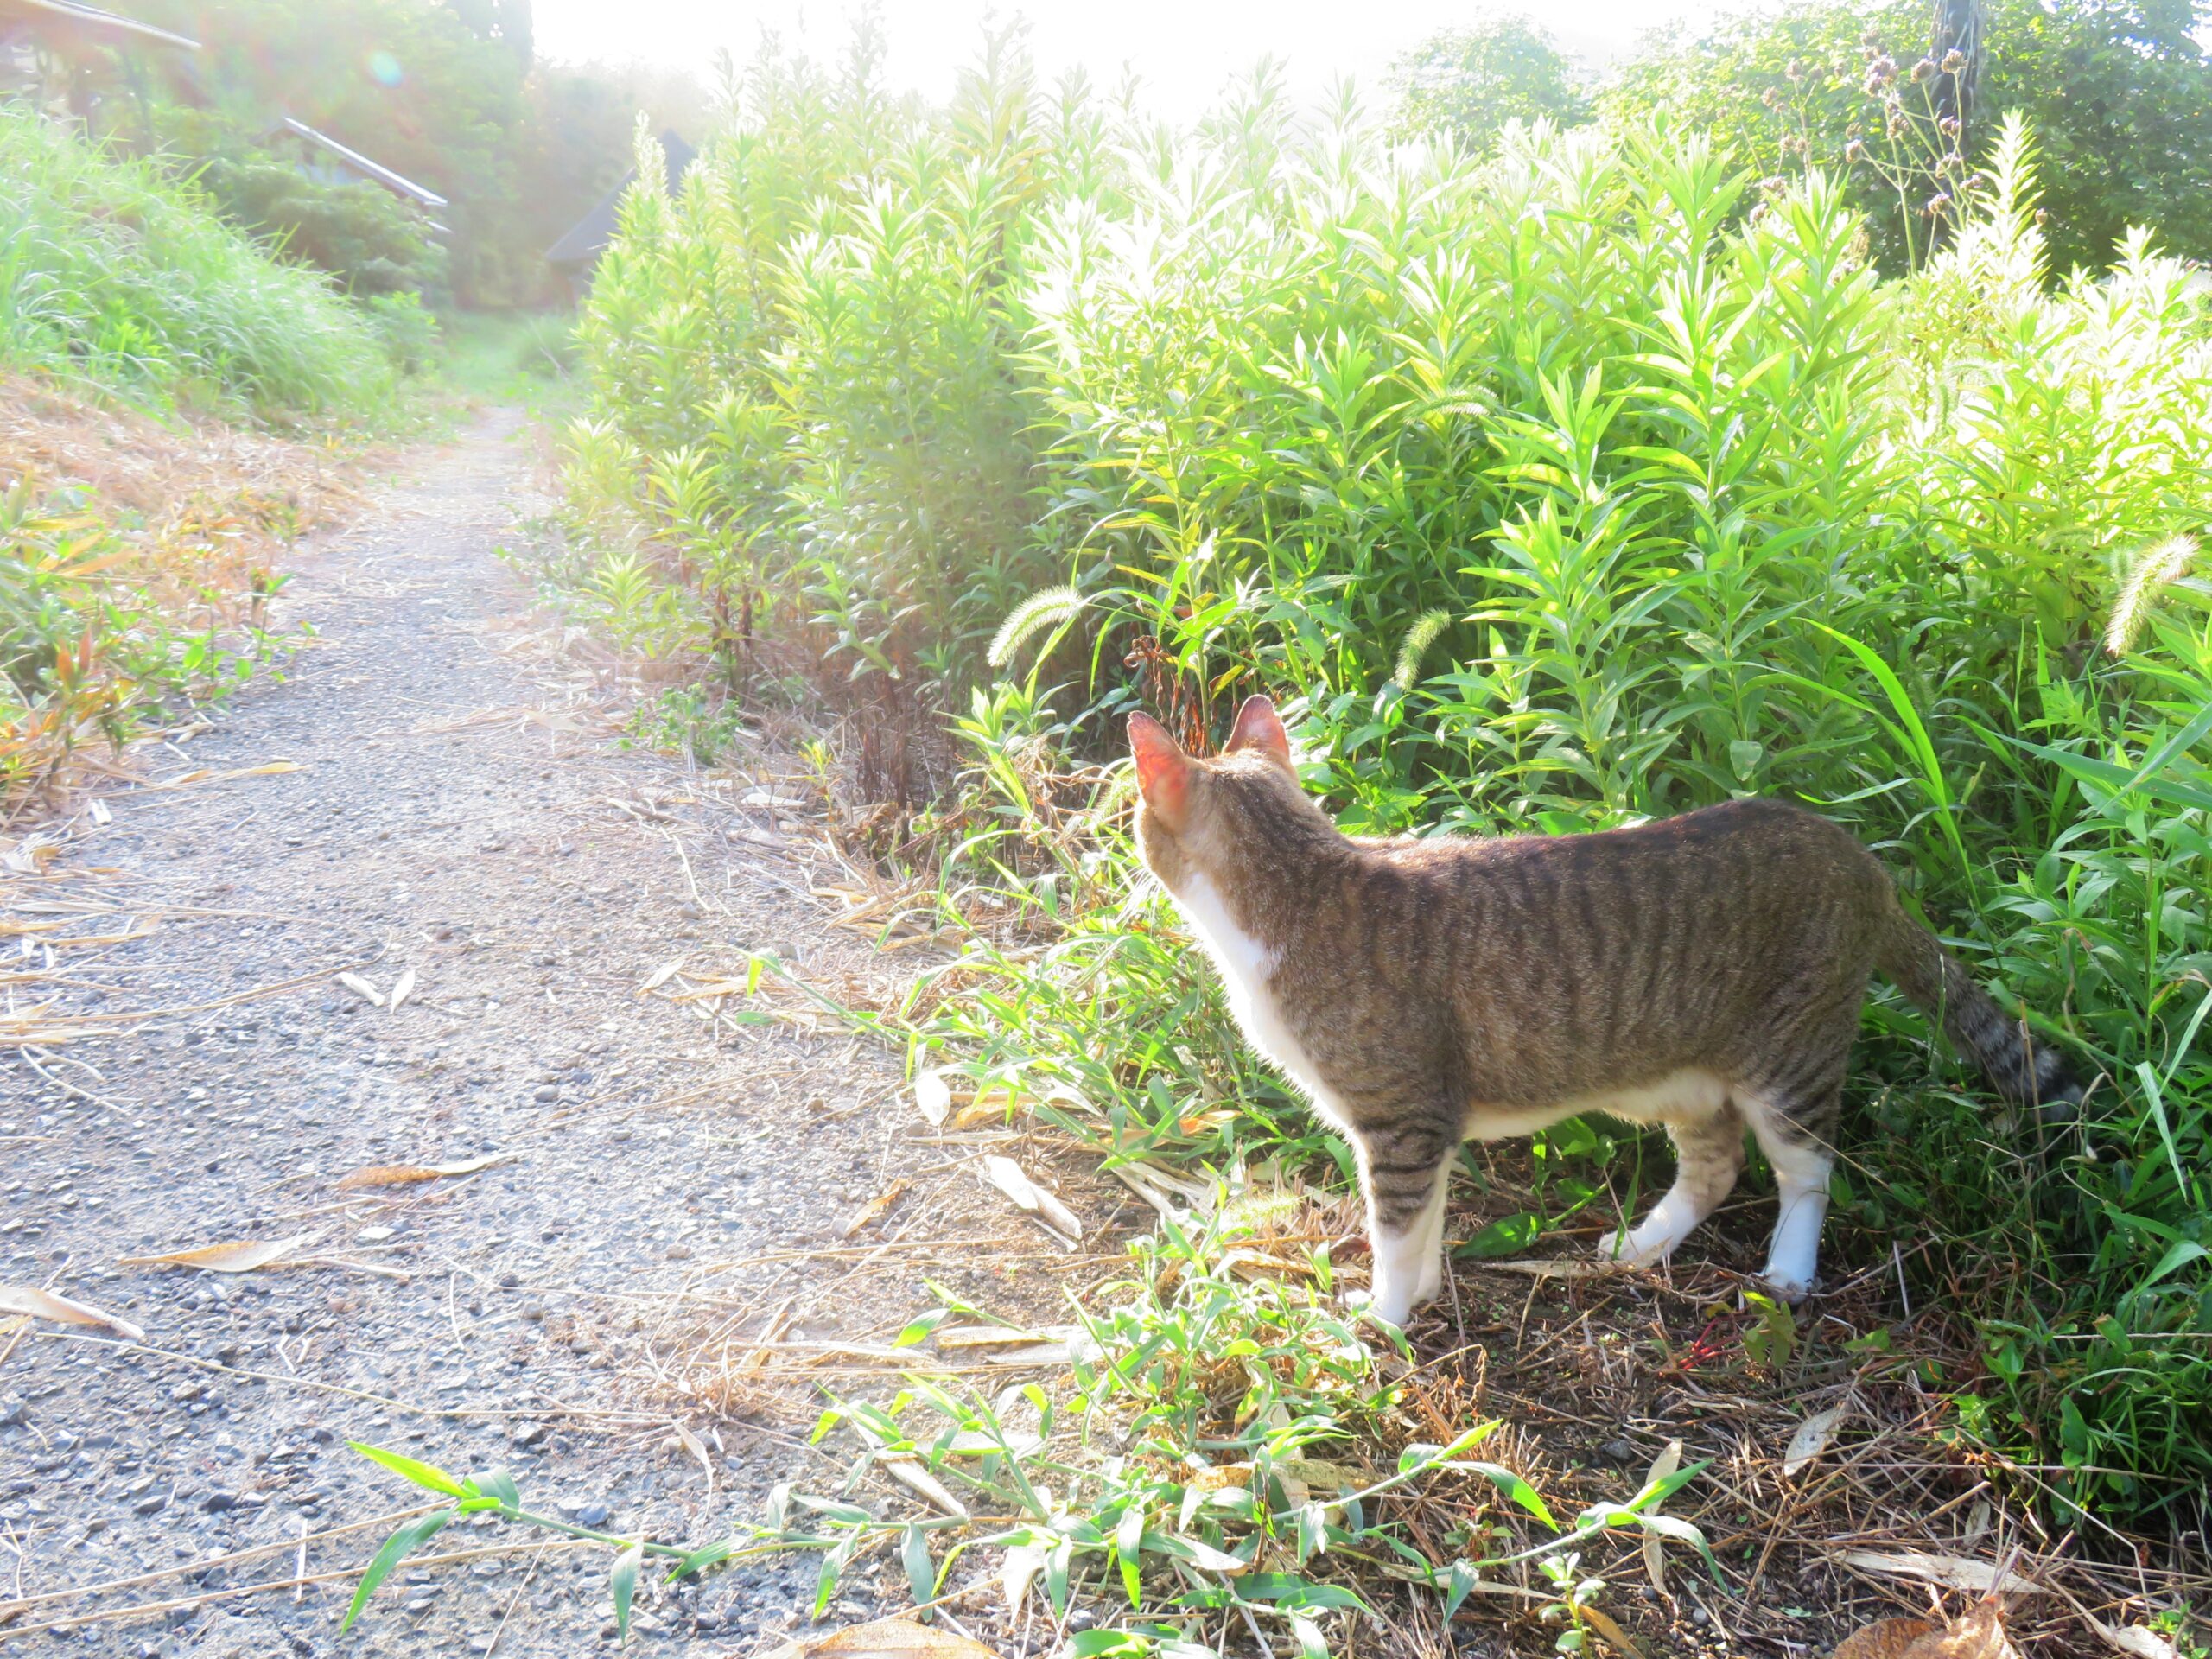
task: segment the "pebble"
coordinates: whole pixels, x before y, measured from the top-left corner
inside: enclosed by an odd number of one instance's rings
[[[168,1491],[157,1491],[150,1493],[137,1501],[132,1506],[134,1513],[143,1516],[155,1514],[165,1508],[170,1499]]]
[[[612,1507],[603,1502],[592,1502],[582,1505],[575,1512],[576,1523],[582,1526],[596,1529],[604,1526],[612,1517]]]

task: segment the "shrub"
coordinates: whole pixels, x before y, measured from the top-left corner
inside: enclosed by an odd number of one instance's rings
[[[319,274],[276,260],[243,231],[222,222],[200,192],[167,179],[153,164],[99,153],[32,112],[0,110],[0,367],[41,369],[158,400],[198,400],[267,414],[366,415],[385,400],[393,374],[372,327]]]
[[[1508,121],[1548,119],[1564,125],[1575,125],[1591,114],[1590,99],[1573,66],[1544,30],[1524,17],[1497,16],[1481,20],[1471,27],[1442,32],[1423,41],[1392,66],[1397,124],[1409,135],[1446,130],[1470,145],[1488,147]]]
[[[373,327],[389,360],[406,373],[425,373],[442,359],[442,337],[437,318],[423,306],[419,295],[411,291],[380,293],[363,300],[360,309]]]

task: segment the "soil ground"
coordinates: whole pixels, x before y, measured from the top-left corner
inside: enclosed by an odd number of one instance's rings
[[[837,1345],[881,1345],[931,1300],[924,1274],[1014,1309],[1038,1303],[1004,1209],[972,1177],[973,1148],[917,1138],[897,1059],[785,998],[771,1013],[709,1020],[692,988],[766,950],[847,1004],[892,996],[895,964],[810,892],[818,845],[774,783],[698,773],[607,741],[582,670],[494,550],[518,543],[531,473],[517,418],[502,411],[407,465],[353,529],[303,547],[279,618],[315,631],[283,677],[221,707],[208,730],[131,761],[152,782],[80,802],[43,859],[20,846],[0,911],[14,1015],[74,1039],[0,1052],[0,1283],[49,1287],[143,1326],[144,1342],[43,1324],[0,1337],[0,1603],[171,1569],[140,1588],[21,1607],[0,1643],[47,1621],[359,1565],[391,1522],[294,1548],[299,1536],[391,1515],[424,1497],[346,1447],[362,1440],[459,1470],[510,1467],[531,1507],[621,1532],[703,1541],[760,1507],[775,1480],[836,1486],[855,1447],[804,1444],[822,1385],[894,1372]],[[351,1582],[227,1598],[33,1637],[84,1654],[251,1658],[290,1653],[573,1656],[613,1647],[605,1550],[556,1548],[404,1574],[342,1645],[336,1633]],[[643,1605],[638,1640],[689,1653],[756,1652],[812,1602],[814,1556],[734,1572]],[[309,1263],[227,1274],[127,1260],[224,1242],[298,1238]],[[341,1190],[351,1172],[460,1162],[505,1154],[473,1176]],[[873,1612],[877,1586],[904,1576],[880,1557],[847,1581],[836,1615]],[[911,1185],[886,1217],[845,1237],[844,1224],[903,1176]],[[388,997],[406,974],[413,988],[395,1011],[339,982],[345,969]],[[448,1553],[512,1542],[506,1534],[460,1529],[439,1545]],[[200,1562],[263,1544],[286,1548],[202,1572]]]

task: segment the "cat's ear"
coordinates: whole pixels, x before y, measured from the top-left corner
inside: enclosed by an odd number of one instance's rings
[[[1238,711],[1226,751],[1256,750],[1288,768],[1292,764],[1287,734],[1269,697],[1256,695],[1248,698]]]
[[[1165,728],[1148,715],[1140,713],[1130,715],[1128,728],[1139,787],[1146,803],[1166,820],[1170,828],[1179,830],[1187,813],[1191,766],[1190,760]]]

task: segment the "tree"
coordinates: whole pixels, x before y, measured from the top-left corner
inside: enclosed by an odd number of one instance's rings
[[[2212,57],[2200,41],[2212,39],[2212,3],[2190,0],[1986,0],[1984,64],[1974,102],[1979,111],[1976,161],[2004,111],[2018,108],[2030,118],[2041,153],[2042,199],[2054,269],[2109,264],[2116,242],[2131,226],[2152,226],[2167,252],[2202,260],[2212,259]]]
[[[2193,36],[2212,27],[2212,0],[1981,0],[1978,76],[1961,86],[1962,61],[1946,75],[1962,8],[1915,0],[1845,0],[1844,3],[1798,3],[1775,14],[1723,18],[1700,34],[1680,35],[1628,66],[1600,98],[1608,120],[1663,119],[1713,135],[1764,177],[1786,177],[1812,167],[1851,170],[1880,264],[1902,270],[1938,239],[1956,186],[1984,162],[2004,112],[2018,109],[2029,118],[2044,156],[2042,200],[2054,270],[2108,265],[2117,240],[2131,225],[2151,225],[2168,252],[2212,258],[2212,59]]]
[[[1408,133],[1449,130],[1467,144],[1486,149],[1509,120],[1545,118],[1567,126],[1588,119],[1592,105],[1573,66],[1547,34],[1525,17],[1500,15],[1481,20],[1471,27],[1437,33],[1397,60],[1390,76],[1396,96],[1396,125]]]
[[[531,0],[445,0],[446,6],[480,39],[500,44],[525,72],[531,67],[534,55],[534,33]]]
[[[200,66],[219,111],[253,131],[283,114],[295,117],[450,200],[441,218],[452,226],[450,274],[454,293],[465,304],[506,303],[540,278],[534,251],[520,251],[510,225],[517,200],[514,134],[524,118],[525,66],[517,59],[513,36],[496,32],[487,39],[455,8],[403,0],[153,0],[145,8],[156,20],[203,41]],[[486,28],[526,27],[527,8],[478,0]]]

